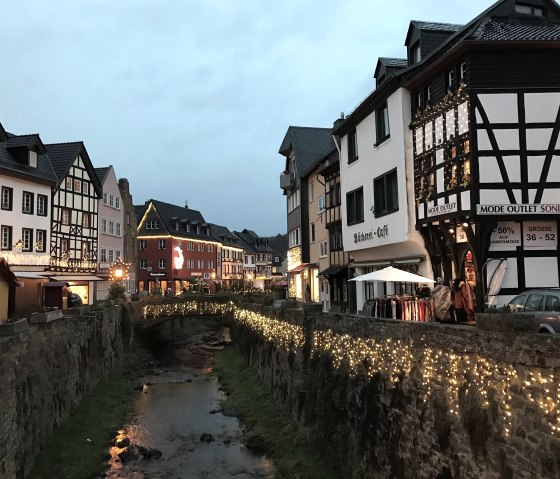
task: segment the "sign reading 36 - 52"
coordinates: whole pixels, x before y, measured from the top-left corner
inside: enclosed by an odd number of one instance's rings
[[[523,221],[523,239],[524,249],[553,250],[557,249],[558,242],[557,225],[557,221]]]

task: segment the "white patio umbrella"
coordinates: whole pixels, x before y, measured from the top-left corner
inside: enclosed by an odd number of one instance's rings
[[[407,272],[391,266],[389,266],[380,270],[365,274],[351,279],[350,281],[361,281],[388,282],[417,283],[435,283],[435,281],[431,279],[415,274]]]

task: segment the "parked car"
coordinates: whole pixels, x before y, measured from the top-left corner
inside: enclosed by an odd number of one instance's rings
[[[511,300],[507,305],[507,309],[511,312],[530,313],[523,315],[523,322],[527,325],[531,331],[545,333],[560,333],[560,288],[544,288],[529,290],[520,294]]]

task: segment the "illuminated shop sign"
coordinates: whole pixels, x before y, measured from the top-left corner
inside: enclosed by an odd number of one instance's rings
[[[560,214],[560,204],[506,204],[508,205],[493,204],[489,205],[479,204],[477,206],[477,215],[502,215],[525,214]]]
[[[388,225],[385,225],[376,229],[376,230],[372,229],[367,232],[362,232],[354,233],[354,243],[358,243],[372,240],[376,238],[381,239],[387,238],[389,235]]]
[[[451,203],[443,204],[435,206],[429,207],[427,209],[427,217],[432,217],[446,214],[450,213],[454,213],[458,211],[457,202],[453,202]]]

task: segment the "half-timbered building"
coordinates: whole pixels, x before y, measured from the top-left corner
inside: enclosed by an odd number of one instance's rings
[[[93,282],[99,279],[94,275],[97,270],[98,246],[98,201],[102,196],[102,189],[86,149],[83,142],[72,142],[68,143],[50,144],[45,145],[49,159],[57,179],[56,186],[52,189],[51,210],[52,214],[50,248],[50,277],[59,282],[69,282],[74,293],[79,294],[85,304],[92,303],[94,299]]]
[[[423,235],[434,266],[434,274],[469,282],[475,288],[478,310],[488,303],[500,305],[524,288],[560,286],[560,252],[558,240],[558,222],[560,207],[560,12],[557,2],[544,0],[517,1],[500,0],[463,27],[411,22],[407,39],[409,64],[415,66],[407,86],[412,94],[412,128],[414,140],[414,176],[416,226]]]
[[[230,289],[238,291],[243,290],[243,257],[244,253],[243,246],[238,237],[226,227],[218,225],[210,224],[212,234],[219,242],[217,257],[217,264],[216,281],[225,289]]]

